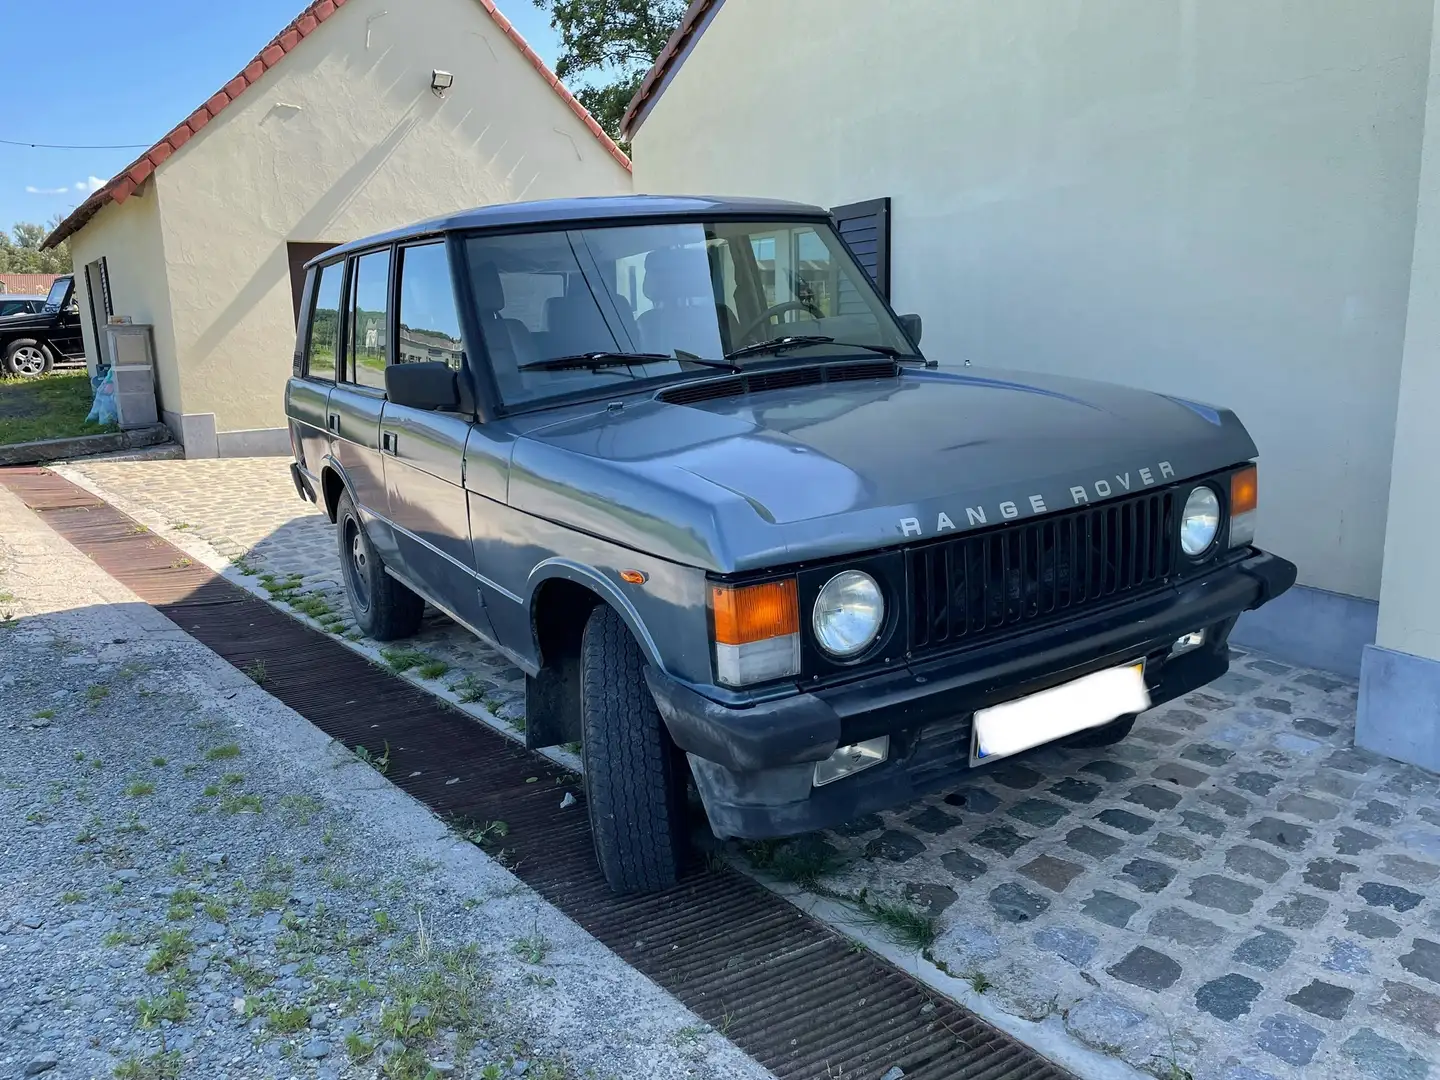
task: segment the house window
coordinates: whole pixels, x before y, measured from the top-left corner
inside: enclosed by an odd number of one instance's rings
[[[336,356],[338,345],[339,315],[344,264],[337,262],[318,269],[319,278],[316,290],[313,314],[310,321],[310,335],[307,347],[306,374],[312,378],[334,381],[336,372]]]
[[[443,361],[458,372],[461,366],[462,347],[459,320],[445,245],[440,242],[402,249],[400,268],[399,328],[396,355],[396,363]]]
[[[357,385],[380,389],[385,387],[384,371],[388,352],[389,322],[389,277],[391,253],[386,250],[361,256],[355,262],[350,309],[347,375],[349,380]]]

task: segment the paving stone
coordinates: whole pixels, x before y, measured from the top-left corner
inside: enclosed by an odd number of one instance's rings
[[[1187,829],[1198,834],[1213,837],[1219,837],[1225,832],[1225,826],[1223,822],[1211,816],[1195,811],[1181,811],[1182,825]]]
[[[1062,892],[1077,877],[1084,873],[1084,868],[1080,865],[1047,855],[1041,855],[1019,868],[1019,872],[1037,883],[1056,892]]]
[[[1401,832],[1398,838],[1403,846],[1440,860],[1440,833],[1428,830],[1412,829]]]
[[[1262,797],[1269,795],[1274,786],[1280,782],[1281,778],[1273,774],[1248,770],[1236,774],[1230,781],[1235,787]]]
[[[1008,882],[998,886],[990,892],[988,899],[992,909],[1001,920],[1012,923],[1023,923],[1041,915],[1049,908],[1050,901],[1044,897],[1029,890],[1017,883]]]
[[[1105,993],[1093,993],[1084,998],[1065,1014],[1065,1028],[1067,1032],[1090,1046],[1107,1049],[1127,1045],[1150,1019],[1146,1014]]]
[[[1440,983],[1440,944],[1425,939],[1415,938],[1412,944],[1412,951],[1399,958],[1399,963],[1403,968],[1432,982]]]
[[[1067,809],[1059,804],[1040,799],[1032,798],[1021,801],[1008,809],[1006,814],[1023,822],[1039,828],[1050,828],[1068,813]]]
[[[868,843],[865,849],[866,856],[870,858],[881,858],[894,862],[903,863],[926,851],[924,843],[913,835],[899,830],[889,829]]]
[[[962,881],[967,882],[975,880],[987,872],[988,867],[986,863],[958,849],[941,855],[941,862],[943,867]]]
[[[1297,892],[1292,894],[1269,910],[1268,915],[1278,920],[1287,928],[1308,929],[1316,925],[1328,909],[1329,902],[1321,898]]]
[[[920,908],[931,917],[938,917],[958,900],[958,895],[955,890],[945,885],[934,883],[911,883],[904,888],[904,897],[913,905]]]
[[[1021,790],[1033,788],[1043,780],[1043,775],[1016,763],[1006,762],[992,767],[986,771],[987,779],[1013,789]]]
[[[1120,851],[1124,846],[1124,841],[1087,826],[1080,826],[1071,830],[1066,837],[1066,844],[1073,849],[1098,859],[1103,859]]]
[[[1246,665],[1248,668],[1272,675],[1284,675],[1290,673],[1293,669],[1288,666],[1278,662],[1262,659],[1249,661]]]
[[[1164,833],[1157,836],[1150,845],[1151,849],[1160,854],[1189,861],[1199,860],[1204,855],[1204,849],[1189,839],[1175,834]]]
[[[1296,676],[1294,681],[1327,693],[1343,688],[1346,684],[1342,681],[1317,672],[1305,672]]]
[[[1159,910],[1151,919],[1147,930],[1150,935],[1162,937],[1180,944],[1195,947],[1213,947],[1224,939],[1225,931],[1217,925],[1206,920],[1193,916],[1178,908],[1170,907]]]
[[[1372,955],[1370,950],[1352,941],[1333,938],[1329,938],[1330,951],[1322,962],[1322,966],[1329,970],[1351,974],[1368,974]]]
[[[1334,1020],[1339,1020],[1343,1018],[1354,996],[1354,991],[1316,979],[1285,998],[1287,1002],[1315,1015]]]
[[[1382,872],[1399,880],[1412,884],[1427,884],[1433,882],[1440,874],[1440,866],[1403,855],[1387,855],[1382,858],[1381,865]]]
[[[1341,749],[1333,752],[1326,758],[1324,763],[1328,766],[1342,771],[1361,774],[1368,773],[1380,759],[1364,751],[1353,749]]]
[[[1263,680],[1231,671],[1208,684],[1208,689],[1218,693],[1234,694],[1238,695],[1250,693],[1264,685]]]
[[[1304,874],[1304,881],[1313,887],[1333,892],[1338,891],[1341,887],[1343,874],[1358,872],[1359,866],[1342,860],[1321,857],[1310,861]]]
[[[1153,894],[1161,891],[1175,878],[1176,870],[1168,865],[1153,860],[1142,858],[1136,858],[1127,863],[1121,870],[1121,874],[1132,882],[1140,891]]]
[[[1184,733],[1157,726],[1137,727],[1131,737],[1166,747],[1177,745],[1187,737]]]
[[[1292,722],[1294,728],[1307,734],[1323,738],[1333,735],[1338,730],[1338,726],[1313,717],[1303,717]]]
[[[1186,696],[1183,700],[1194,708],[1209,712],[1223,711],[1231,707],[1231,701],[1200,692],[1195,692]]]
[[[1275,1076],[1250,1067],[1237,1065],[1229,1068],[1221,1075],[1220,1080],[1278,1080]]]
[[[1225,749],[1205,744],[1193,744],[1181,752],[1181,757],[1209,767],[1219,767],[1228,762],[1233,756],[1233,752]]]
[[[1291,702],[1285,699],[1259,696],[1252,699],[1255,706],[1265,710],[1287,715],[1291,713],[1293,707]]]
[[[1339,814],[1339,808],[1332,803],[1299,793],[1292,793],[1279,800],[1277,808],[1280,812],[1292,814],[1313,822],[1319,822],[1331,820]]]
[[[1294,764],[1289,754],[1274,749],[1261,749],[1255,755],[1259,762],[1275,768],[1287,769]],[[1306,742],[1318,746],[1319,744],[1312,740],[1307,739]]]
[[[1119,929],[1124,929],[1130,919],[1140,908],[1139,904],[1128,899],[1103,890],[1096,890],[1089,898],[1082,902],[1082,912],[1097,921]]]
[[[1210,732],[1210,737],[1213,741],[1225,744],[1232,747],[1241,747],[1253,740],[1254,734],[1243,727],[1234,725],[1228,725],[1218,730]]]
[[[1428,1036],[1434,1036],[1440,1028],[1440,997],[1407,983],[1387,980],[1383,982],[1383,997],[1373,1008],[1377,1012]]]
[[[976,845],[996,851],[1006,856],[1012,855],[1021,847],[1034,838],[1019,833],[1006,823],[988,828],[975,837],[972,842]]]
[[[1068,962],[1082,968],[1090,963],[1099,945],[1099,939],[1094,936],[1076,928],[1064,927],[1048,927],[1034,933],[1033,940],[1036,946],[1048,952],[1055,953]]]
[[[1180,802],[1181,796],[1175,792],[1161,788],[1152,784],[1142,784],[1131,790],[1126,796],[1126,801],[1141,805],[1152,811],[1161,812],[1172,809]]]
[[[1275,726],[1276,722],[1275,717],[1269,713],[1245,710],[1237,713],[1236,718],[1248,728],[1259,731],[1269,730]]]
[[[1248,913],[1262,894],[1261,889],[1229,877],[1218,875],[1204,875],[1191,882],[1188,899],[1198,904],[1237,915]]]
[[[1273,741],[1278,748],[1290,754],[1307,757],[1316,752],[1323,744],[1313,738],[1290,733],[1282,733],[1275,734]],[[1277,761],[1267,758],[1272,764],[1281,765],[1285,764],[1283,757]]]
[[[1416,811],[1417,815],[1422,819],[1433,825],[1440,825],[1440,811],[1429,807],[1422,807]]]
[[[1231,973],[1203,984],[1195,991],[1194,999],[1197,1007],[1223,1021],[1230,1022],[1249,1012],[1252,1004],[1262,990],[1261,984],[1240,974]]]
[[[1171,708],[1159,713],[1157,718],[1162,722],[1189,730],[1196,730],[1208,722],[1206,718],[1190,710]]]
[[[1139,835],[1149,830],[1155,824],[1153,820],[1120,809],[1109,809],[1095,816],[1101,823],[1134,835]]]
[[[1194,788],[1210,779],[1209,775],[1187,766],[1177,763],[1165,763],[1152,770],[1151,776],[1157,779],[1175,784],[1183,787]]]
[[[1244,798],[1238,794],[1222,787],[1205,793],[1201,797],[1204,801],[1216,807],[1229,817],[1242,817],[1249,813],[1252,808],[1250,803]]]
[[[1096,760],[1081,767],[1081,771],[1090,772],[1112,782],[1121,782],[1135,777],[1135,771],[1127,766],[1109,760]]]
[[[1271,971],[1277,969],[1288,960],[1295,947],[1295,941],[1282,933],[1266,928],[1240,944],[1233,953],[1233,960],[1262,970]]]
[[[1420,769],[1403,765],[1400,770],[1390,777],[1382,787],[1384,791],[1409,797],[1421,793],[1428,793],[1426,797],[1434,794],[1438,782],[1435,776]]]
[[[1344,825],[1337,832],[1334,842],[1334,847],[1339,854],[1346,855],[1356,855],[1373,849],[1381,844],[1380,838]]]
[[[1165,990],[1178,980],[1182,972],[1181,965],[1170,957],[1144,946],[1135,948],[1117,963],[1106,969],[1109,974],[1124,982],[1154,991]]]
[[[884,827],[884,820],[877,814],[867,814],[838,826],[834,831],[843,836],[855,838]]]
[[[1347,929],[1370,939],[1388,939],[1396,937],[1400,932],[1400,927],[1390,919],[1369,910],[1347,912]]]
[[[1250,826],[1248,833],[1250,838],[1274,845],[1285,850],[1303,852],[1309,844],[1313,834],[1307,826],[1289,823],[1272,817],[1264,817]]]
[[[1311,1062],[1323,1036],[1321,1031],[1297,1019],[1279,1014],[1262,1019],[1257,1044],[1265,1051],[1294,1066],[1303,1067]]]
[[[957,816],[948,814],[934,806],[927,806],[917,812],[910,815],[905,819],[907,825],[920,831],[934,835],[938,835],[961,824],[963,820]]]
[[[1386,1038],[1369,1028],[1362,1028],[1341,1044],[1341,1050],[1353,1060],[1357,1069],[1372,1080],[1424,1080],[1429,1074],[1429,1064],[1426,1058],[1405,1048],[1402,1044]]]
[[[973,812],[982,814],[991,812],[999,805],[1000,801],[994,794],[980,787],[966,787],[945,795],[943,801],[950,805],[967,809]]]
[[[1395,885],[1373,882],[1365,882],[1358,890],[1359,895],[1372,907],[1388,907],[1401,913],[1411,910],[1421,902],[1423,897],[1416,893]]]
[[[1056,784],[1052,785],[1049,790],[1053,794],[1068,801],[1080,804],[1087,804],[1093,801],[1102,791],[1100,785],[1070,777],[1066,777]]]
[[[1318,771],[1300,786],[1314,792],[1332,795],[1345,800],[1353,799],[1365,780],[1361,777],[1323,769]]]
[[[1227,850],[1225,863],[1227,868],[1237,873],[1271,883],[1277,882],[1289,867],[1284,860],[1262,849],[1247,845],[1240,845]]]

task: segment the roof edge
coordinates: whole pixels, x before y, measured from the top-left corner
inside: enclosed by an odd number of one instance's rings
[[[679,24],[668,40],[645,77],[622,117],[620,126],[622,137],[630,141],[639,129],[650,109],[662,94],[673,74],[723,4],[725,0],[691,0]]]

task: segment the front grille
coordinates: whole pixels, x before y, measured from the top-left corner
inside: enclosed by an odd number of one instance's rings
[[[914,652],[975,643],[1021,627],[1037,625],[1157,587],[1174,572],[1177,552],[1174,490],[1163,490],[1092,507],[1084,507],[976,534],[915,547],[907,550],[907,574],[910,597],[910,649]]]

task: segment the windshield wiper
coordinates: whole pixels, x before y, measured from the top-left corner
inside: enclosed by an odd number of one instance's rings
[[[676,355],[647,352],[597,351],[550,358],[518,365],[519,370],[533,370],[596,369],[680,360],[735,371],[735,365],[729,362],[705,359],[678,351]]]
[[[726,354],[726,358],[732,360],[747,356],[769,353],[778,354],[783,350],[811,345],[826,345],[862,349],[891,358],[919,359],[888,345],[838,341],[832,337],[820,335],[790,335],[767,340],[738,348]]]

